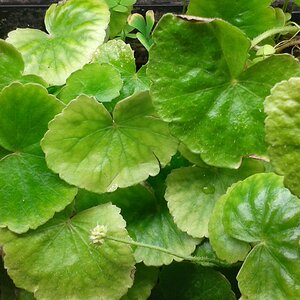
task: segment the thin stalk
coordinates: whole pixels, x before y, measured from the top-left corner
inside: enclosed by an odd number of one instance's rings
[[[285,13],[287,10],[289,0],[285,0],[282,8],[282,9]]]
[[[184,0],[183,3],[182,15],[183,14],[185,14],[187,10],[187,0]]]
[[[282,45],[277,47],[276,49],[276,53],[281,53],[284,49],[294,46],[300,46],[300,40],[298,39],[296,40],[292,40],[282,44]]]
[[[225,266],[228,264],[223,264],[219,261],[211,258],[206,257],[202,257],[186,256],[176,253],[171,250],[167,249],[157,246],[149,244],[142,243],[130,240],[127,240],[110,236],[106,236],[105,239],[106,239],[126,244],[133,246],[141,247],[153,250],[159,251],[163,253],[168,254],[172,256],[177,257],[181,259],[193,262],[200,264],[204,266]]]
[[[277,34],[286,34],[288,33],[295,34],[299,32],[299,27],[293,26],[284,26],[286,27],[278,28],[274,28],[264,32],[258,36],[253,39],[251,43],[251,49],[258,45],[258,44],[264,40]]]

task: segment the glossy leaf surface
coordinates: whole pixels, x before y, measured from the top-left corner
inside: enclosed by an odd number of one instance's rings
[[[170,212],[173,217],[175,222],[180,229],[195,237],[201,238],[205,236],[208,237],[208,222],[212,211],[216,202],[226,191],[229,186],[233,183],[255,173],[264,171],[263,165],[259,162],[248,160],[242,166],[239,170],[234,170],[211,168],[190,167],[173,170],[167,179],[167,188],[165,196],[167,201]]]
[[[227,280],[222,274],[210,268],[205,268],[198,265],[187,263],[177,263],[163,268],[159,279],[160,281],[159,286],[163,294],[167,300],[175,299],[186,300],[203,300],[201,299],[210,300],[232,300],[236,299],[229,282]]]
[[[225,231],[234,238],[251,244],[254,247],[247,257],[237,277],[242,294],[250,299],[296,299],[300,297],[300,256],[299,249],[300,229],[299,225],[300,215],[300,199],[292,195],[283,185],[283,178],[271,173],[267,174],[256,174],[237,184],[232,187],[225,197],[224,213],[223,220]]]
[[[156,196],[154,190],[147,184],[146,186],[140,185],[135,186],[124,189],[119,189],[115,192],[98,195],[90,193],[81,190],[76,198],[76,205],[79,210],[101,203],[111,202],[121,208],[122,215],[126,221],[129,234],[134,241],[161,247],[182,255],[190,255],[194,250],[199,241],[198,239],[194,239],[178,229],[173,220],[166,206],[165,200]],[[136,247],[134,253],[137,262],[143,262],[148,266],[159,266],[165,264],[169,264],[174,260],[181,260],[180,258],[155,250],[142,247]]]
[[[211,18],[221,18],[238,27],[251,38],[253,38],[266,31],[275,27],[282,26],[285,24],[277,19],[275,8],[271,7],[272,0],[241,0],[237,1],[225,0],[221,1],[215,0],[191,0],[188,9],[187,14],[195,16]]]
[[[300,122],[300,78],[293,78],[288,81],[283,82],[278,84],[273,88],[270,96],[266,98],[265,105],[265,111],[268,116],[265,121],[266,127],[266,140],[270,145],[268,150],[272,165],[278,173],[285,176],[284,183],[294,193],[299,196],[300,196]]]
[[[97,47],[103,43],[105,37],[105,33],[109,20],[109,13],[106,1],[92,0],[83,1],[77,0],[62,1],[58,4],[52,4],[46,13],[45,20],[45,24],[48,34],[39,30],[33,29],[18,29],[9,33],[7,41],[15,46],[22,55],[25,63],[25,74],[33,74],[38,75],[45,79],[50,85],[60,85],[64,84],[69,75],[90,61]]]
[[[121,216],[118,208],[110,204],[106,204],[87,210],[70,218],[68,211],[58,214],[50,221],[36,230],[19,236],[3,230],[1,234],[1,242],[4,246],[5,256],[5,266],[16,285],[34,293],[37,299],[76,299],[80,300],[99,299],[120,299],[132,284],[131,273],[135,265],[131,246],[107,240],[100,246],[91,243],[90,238],[91,230],[99,224],[107,227],[107,234],[124,239],[129,238],[125,228],[125,223]]]
[[[208,164],[220,167],[238,168],[241,162],[242,157],[253,156],[266,157],[266,146],[265,142],[263,102],[273,85],[282,80],[300,74],[300,67],[298,62],[289,55],[283,55],[273,56],[246,69],[246,64],[250,42],[241,31],[224,21],[216,19],[190,19],[186,17],[178,17],[168,14],[163,17],[156,28],[153,36],[155,44],[150,48],[150,59],[148,67],[148,74],[153,83],[150,89],[154,104],[160,117],[165,121],[170,122],[171,132],[177,137],[194,153],[200,153],[203,160]]]
[[[146,266],[142,264],[137,264],[136,269],[134,277],[134,282],[133,286],[129,289],[126,295],[121,298],[121,300],[147,300],[151,293],[152,288],[153,288],[157,281],[158,277],[158,269],[154,267],[146,267]]]
[[[42,141],[42,146],[45,153],[48,166],[62,178],[68,182],[91,191],[100,193],[113,191],[120,187],[126,187],[145,180],[149,175],[153,176],[159,173],[161,165],[168,163],[176,151],[177,141],[170,136],[167,124],[156,117],[149,94],[145,92],[130,97],[117,104],[112,117],[102,104],[93,99],[86,96],[81,96],[69,104],[49,125],[49,130]]]
[[[63,210],[74,198],[77,192],[76,188],[69,186],[47,168],[39,143],[47,128],[47,124],[56,114],[60,112],[63,106],[54,96],[48,95],[46,89],[38,85],[30,84],[23,85],[18,83],[14,83],[2,90],[0,97],[0,104],[1,108],[0,117],[0,145],[7,151],[0,161],[0,227],[8,226],[10,230],[20,233],[26,231],[30,228],[36,228],[51,218],[55,212]]]
[[[21,55],[13,46],[6,42],[0,39],[0,90],[14,81],[24,82],[22,83],[30,82],[34,83],[35,82],[45,86],[47,85],[45,81],[37,76],[31,75],[23,76],[24,67],[24,63]]]
[[[144,91],[149,89],[149,81],[146,76],[145,71],[143,67],[136,73],[136,66],[135,62],[134,53],[129,44],[127,44],[121,40],[112,40],[100,46],[95,55],[93,61],[100,63],[106,63],[111,65],[115,67],[120,73],[121,77],[123,81],[123,87],[120,93],[119,98],[115,100],[116,102],[125,98],[137,92]]]
[[[66,85],[61,91],[58,96],[66,104],[81,95],[93,96],[100,102],[109,102],[120,95],[119,92],[123,85],[119,72],[109,65],[102,65],[96,63],[92,64],[87,64],[81,69],[71,74],[71,75],[67,80]]]

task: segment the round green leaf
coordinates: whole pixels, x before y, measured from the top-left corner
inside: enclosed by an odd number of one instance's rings
[[[251,156],[266,157],[267,148],[265,143],[263,101],[275,83],[300,74],[300,65],[295,59],[288,55],[273,56],[248,68],[246,64],[250,42],[240,30],[224,21],[217,19],[197,19],[179,16],[167,15],[162,18],[153,35],[155,44],[150,48],[150,58],[147,73],[152,82],[151,91],[154,105],[160,117],[170,123],[171,132],[183,142],[192,152],[201,154],[201,158],[208,164],[220,167],[238,168],[243,157]]]
[[[136,267],[136,271],[134,277],[134,282],[133,286],[129,289],[128,293],[121,298],[121,300],[147,300],[151,293],[152,288],[153,288],[157,281],[158,277],[158,269],[154,267],[146,267],[146,266],[142,264],[138,264]]]
[[[24,67],[24,63],[21,55],[13,46],[6,42],[0,39],[0,90],[14,81],[19,81],[24,83],[29,82],[35,82],[40,84],[46,86],[46,83],[40,78],[36,76],[32,75],[23,76]]]
[[[257,174],[250,177],[245,180],[234,185],[225,197],[224,213],[223,220],[225,230],[229,235],[238,240],[247,242],[252,244],[254,248],[247,257],[237,277],[242,294],[250,299],[298,299],[300,296],[300,254],[299,249],[300,229],[299,225],[300,215],[300,199],[292,195],[283,185],[283,178],[271,173],[268,174]]]
[[[119,73],[116,69],[109,65],[102,65],[95,63],[85,65],[82,69],[75,72],[67,79],[66,85],[61,91],[58,96],[63,102],[67,104],[78,96],[84,94],[88,96],[93,96],[100,102],[109,102],[120,95],[119,91],[122,87],[123,84]]]
[[[0,161],[0,227],[8,227],[9,229],[19,233],[27,231],[30,228],[36,228],[51,218],[55,212],[60,211],[66,207],[74,198],[77,192],[77,188],[71,187],[61,180],[47,168],[43,154],[39,144],[47,128],[48,123],[56,114],[60,112],[63,106],[54,96],[48,95],[47,90],[38,85],[32,84],[23,85],[19,83],[14,83],[3,89],[0,95],[0,144],[5,150]]]
[[[184,263],[177,263],[163,268],[159,278],[159,286],[166,300],[176,299],[185,300],[227,300],[232,300],[236,299],[229,282],[227,280],[221,273],[209,268],[204,268],[196,264]]]
[[[4,148],[12,152],[24,152],[34,154],[42,154],[39,143],[47,129],[49,121],[62,110],[64,105],[53,96],[48,94],[47,90],[39,85],[31,84],[23,85],[19,83],[14,83],[2,90],[0,94],[0,145]]]
[[[262,163],[250,160],[245,162],[239,170],[234,170],[210,168],[189,167],[173,170],[167,179],[167,188],[165,196],[167,201],[170,212],[173,217],[175,222],[180,229],[195,237],[208,237],[208,223],[211,213],[216,202],[226,191],[231,184],[252,174],[258,172],[263,172],[264,170]]]
[[[251,38],[253,38],[266,31],[275,27],[283,26],[285,22],[279,22],[276,15],[275,9],[271,7],[272,0],[243,0],[239,1],[223,0],[224,1],[212,0],[208,1],[204,0],[191,0],[188,9],[187,14],[201,17],[214,18],[221,18],[238,27],[243,31]]]
[[[117,104],[112,117],[102,104],[92,98],[81,96],[69,104],[49,125],[49,130],[42,141],[42,146],[45,153],[48,166],[62,178],[68,182],[91,191],[100,193],[113,191],[120,187],[126,187],[145,180],[149,175],[153,176],[159,173],[161,165],[168,163],[176,151],[177,141],[170,136],[167,124],[156,117],[149,94],[145,92],[133,96],[122,101]]]
[[[144,91],[149,89],[149,83],[145,73],[145,69],[143,66],[136,74],[136,67],[135,62],[134,53],[129,44],[127,44],[121,40],[112,40],[100,46],[97,52],[94,56],[93,61],[103,64],[104,63],[109,64],[113,66],[120,72],[123,83],[123,87],[120,92],[120,96],[114,101],[116,102],[125,98],[137,92]]]
[[[76,198],[76,204],[77,208],[81,209],[102,203],[111,202],[121,208],[123,217],[126,220],[128,232],[133,240],[138,242],[152,245],[164,248],[185,256],[189,255],[194,251],[196,246],[199,242],[199,239],[194,239],[178,229],[167,209],[165,200],[156,196],[158,190],[154,191],[148,184],[145,186],[139,185],[124,189],[119,189],[112,193],[97,195],[81,191]],[[180,258],[155,250],[142,247],[136,247],[134,254],[137,262],[143,262],[148,266],[159,266],[163,264],[170,264],[174,259],[180,261]]]
[[[0,227],[6,226],[11,230],[18,233],[25,232],[30,228],[34,229],[44,223],[52,217],[55,212],[63,210],[68,204],[72,202],[77,192],[76,188],[71,187],[59,179],[57,175],[50,172],[46,165],[44,158],[29,154],[24,153],[22,154],[10,154],[0,161]]]
[[[265,122],[266,126],[266,140],[270,145],[268,150],[272,165],[278,173],[285,176],[284,183],[294,193],[300,197],[300,153],[299,149],[300,145],[300,91],[300,78],[293,78],[288,81],[285,81],[278,84],[272,89],[271,95],[266,98],[265,103],[265,111],[268,115]]]
[[[57,215],[51,221],[34,231],[21,235],[16,235],[9,232],[1,232],[2,245],[5,253],[4,262],[9,274],[17,286],[33,292],[37,299],[74,299],[78,300],[107,299],[120,299],[132,284],[131,274],[134,269],[134,259],[131,247],[125,244],[107,240],[101,245],[95,245],[90,241],[91,230],[100,224],[107,227],[107,235],[125,239],[129,238],[125,228],[125,223],[120,214],[120,209],[110,204],[106,204],[90,209],[72,217],[65,212]]]
[[[104,0],[88,0],[84,1],[80,0],[69,0],[63,1],[58,4],[52,4],[46,13],[45,20],[45,25],[49,34],[35,29],[18,29],[9,33],[7,41],[15,46],[22,54],[25,64],[25,74],[35,74],[40,76],[46,80],[51,85],[63,85],[70,74],[80,68],[91,60],[93,54],[99,45],[103,43],[106,33],[105,31],[109,21],[109,13],[107,5]]]

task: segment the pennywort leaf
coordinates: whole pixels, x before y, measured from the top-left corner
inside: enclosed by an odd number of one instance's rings
[[[300,197],[300,153],[299,149],[300,145],[300,99],[299,92],[300,78],[293,78],[287,81],[284,81],[276,85],[272,90],[271,95],[266,98],[265,105],[265,111],[268,116],[265,121],[266,127],[266,139],[270,146],[269,147],[268,152],[273,166],[278,173],[285,176],[284,183],[294,193]]]
[[[275,27],[284,26],[284,20],[277,18],[276,10],[271,6],[272,0],[266,0],[262,1],[258,0],[245,0],[233,2],[229,0],[222,1],[214,0],[207,1],[205,0],[191,0],[188,9],[187,14],[201,17],[212,18],[221,18],[238,27],[251,38],[253,38],[266,31]]]
[[[49,125],[49,129],[42,141],[42,146],[45,153],[48,166],[62,178],[68,182],[91,191],[100,193],[113,191],[120,187],[126,187],[145,180],[149,175],[153,176],[159,173],[161,165],[168,163],[177,150],[177,141],[170,136],[167,124],[156,117],[149,94],[145,92],[133,96],[122,101],[117,104],[112,117],[102,104],[93,99],[86,96],[81,96],[69,104]]]
[[[81,69],[71,74],[67,81],[65,86],[60,92],[58,96],[63,102],[67,104],[67,103],[81,95],[93,96],[100,102],[109,102],[120,95],[119,92],[123,85],[123,83],[119,73],[116,69],[109,65],[93,63],[94,64],[87,64]]]
[[[299,225],[300,213],[300,199],[292,195],[283,185],[283,178],[271,173],[267,174],[256,174],[232,186],[222,200],[224,203],[222,220],[226,234],[235,239],[244,243],[250,244],[253,248],[247,257],[237,277],[242,294],[249,299],[289,299],[298,298],[300,294],[300,281],[299,247],[300,229]],[[266,272],[267,268],[271,272]]]
[[[18,29],[9,33],[7,41],[15,46],[22,55],[25,65],[24,74],[34,74],[42,77],[51,85],[60,85],[64,84],[69,75],[90,61],[97,47],[103,43],[105,36],[105,31],[108,25],[109,19],[109,14],[107,5],[104,0],[88,0],[84,1],[78,0],[70,0],[61,2],[57,4],[52,4],[46,13],[45,20],[45,24],[48,34],[39,30],[33,29]]]
[[[208,164],[220,167],[238,168],[243,157],[254,155],[263,158],[267,158],[267,148],[265,143],[263,101],[275,83],[287,79],[300,73],[300,65],[295,59],[288,55],[273,56],[248,68],[246,64],[250,42],[244,34],[235,27],[222,20],[185,17],[168,14],[161,19],[153,35],[155,44],[150,48],[150,58],[148,68],[148,74],[152,82],[151,91],[154,105],[160,117],[170,123],[171,132],[183,142],[192,152],[200,154],[202,159]]]
[[[120,214],[120,209],[108,203],[85,211],[71,217],[67,210],[57,215],[50,221],[36,230],[20,235],[13,234],[6,230],[2,230],[0,241],[5,252],[4,262],[10,276],[16,285],[34,293],[37,299],[94,299],[118,299],[127,292],[133,281],[131,274],[134,269],[134,262],[131,246],[107,240],[101,245],[95,245],[90,241],[91,230],[100,224],[107,228],[107,234],[125,239],[129,239],[125,227],[125,223]]]

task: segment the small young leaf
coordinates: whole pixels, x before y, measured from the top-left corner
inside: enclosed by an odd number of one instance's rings
[[[28,82],[37,83],[42,85],[47,86],[46,82],[38,76],[32,75],[23,75],[24,67],[24,63],[21,55],[13,46],[6,42],[0,39],[0,90],[14,81],[18,81],[24,83]]]
[[[237,277],[242,294],[250,299],[298,299],[300,296],[300,256],[299,249],[300,229],[299,225],[300,215],[300,199],[292,195],[283,185],[283,178],[271,173],[266,174],[257,174],[250,177],[243,181],[236,184],[229,190],[224,198],[224,209],[223,222],[226,233],[236,239],[252,244],[253,248],[247,257]]]
[[[113,66],[120,72],[123,83],[123,87],[118,98],[113,101],[117,102],[135,93],[143,91],[148,90],[150,83],[145,73],[145,67],[142,67],[136,74],[136,67],[135,62],[134,53],[130,46],[121,40],[111,40],[99,47],[93,59],[94,62],[109,64]]]
[[[293,78],[288,81],[285,81],[278,84],[272,89],[271,95],[266,98],[265,103],[265,111],[268,116],[265,121],[266,127],[266,140],[270,145],[268,150],[272,165],[278,173],[285,176],[284,183],[294,193],[300,197],[300,153],[299,149],[300,145],[300,94],[300,78]]]
[[[222,0],[223,1],[215,0],[191,0],[188,9],[187,14],[195,16],[211,18],[221,18],[238,27],[243,31],[251,38],[253,38],[266,31],[275,27],[283,26],[284,22],[280,18],[278,21],[274,8],[271,7],[272,0],[266,0],[262,1],[258,0],[244,0],[240,1]]]
[[[2,230],[0,239],[5,253],[4,262],[10,276],[17,286],[33,292],[37,299],[74,299],[81,300],[106,299],[117,300],[126,293],[133,280],[131,276],[135,263],[131,247],[125,244],[107,240],[100,246],[93,244],[90,239],[91,230],[99,224],[107,227],[107,234],[116,237],[124,239],[129,238],[125,227],[125,223],[121,216],[118,208],[108,203],[103,205],[92,208],[72,217],[66,212],[58,214],[50,221],[36,230],[22,235],[16,235],[6,230]]]
[[[217,19],[205,19],[168,15],[163,16],[153,34],[155,44],[151,47],[147,74],[152,81],[151,90],[154,105],[160,117],[170,123],[171,132],[183,142],[192,152],[200,154],[202,159],[208,164],[219,167],[238,168],[243,157],[255,155],[262,158],[267,157],[267,147],[265,142],[263,101],[275,83],[294,76],[300,75],[300,65],[294,58],[288,55],[275,55],[246,69],[246,64],[250,42],[240,30],[224,21]]]
[[[127,294],[122,297],[121,300],[147,300],[150,295],[152,289],[156,283],[158,278],[158,269],[154,267],[148,267],[142,264],[138,264],[137,266],[136,264],[136,271],[134,277],[134,283],[132,287],[128,290]]]
[[[167,201],[170,212],[173,217],[175,222],[180,229],[195,237],[201,238],[208,237],[208,222],[215,203],[226,191],[229,186],[233,183],[257,172],[263,172],[264,168],[261,162],[247,160],[239,170],[234,170],[210,168],[189,167],[173,170],[167,179],[167,188],[165,196]]]
[[[128,8],[126,6],[120,5],[116,5],[118,6],[113,7],[113,11],[120,12],[120,13],[124,13],[128,12]]]
[[[128,24],[136,29],[144,35],[146,36],[147,35],[147,31],[146,24],[145,20],[143,16],[137,13],[133,13],[128,19]]]
[[[122,87],[123,83],[119,73],[115,68],[109,65],[94,63],[85,65],[82,69],[75,72],[67,79],[66,85],[61,91],[58,96],[63,102],[67,104],[72,100],[76,98],[80,95],[94,96],[99,102],[109,102],[120,95],[119,91]]]
[[[221,273],[209,268],[205,268],[195,264],[185,263],[176,263],[169,266],[164,267],[159,278],[159,287],[166,299],[195,300],[205,299],[206,300],[232,300],[236,299],[229,282],[227,280]]]
[[[22,54],[25,64],[25,74],[35,74],[42,77],[51,85],[60,85],[64,84],[69,75],[90,61],[94,52],[104,41],[109,20],[109,14],[107,5],[105,1],[93,0],[70,0],[63,1],[58,4],[52,4],[46,13],[45,20],[45,25],[49,34],[35,29],[18,29],[9,33],[7,41],[15,46]]]
[[[145,92],[133,96],[122,101],[117,104],[112,117],[102,104],[93,99],[86,96],[81,96],[69,104],[49,125],[49,129],[41,143],[46,156],[48,166],[62,178],[68,182],[91,191],[100,193],[113,191],[120,187],[125,187],[133,185],[159,173],[161,165],[167,164],[175,153],[177,148],[177,141],[169,134],[168,125],[156,117],[149,94]]]

